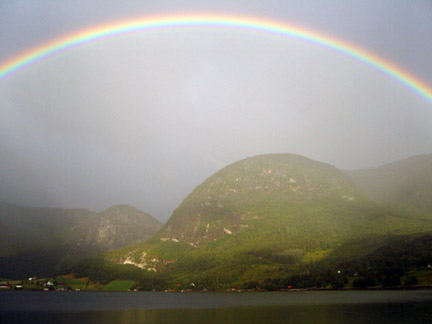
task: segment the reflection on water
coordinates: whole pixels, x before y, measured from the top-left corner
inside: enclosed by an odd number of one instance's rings
[[[368,293],[344,292],[333,294],[314,292],[295,294],[286,293],[278,294],[267,293],[238,295],[232,294],[191,294],[187,296],[178,294],[169,294],[167,301],[163,294],[150,294],[146,295],[109,293],[105,294],[76,294],[69,298],[67,293],[46,295],[38,292],[40,298],[45,297],[44,307],[33,308],[25,301],[38,296],[29,294],[11,295],[0,294],[0,323],[7,323],[112,323],[255,323],[366,323],[370,324],[379,323],[432,323],[432,292],[416,292],[372,292]],[[148,307],[137,307],[132,301],[144,297],[153,299],[153,309]],[[226,306],[226,298],[241,301],[238,306]],[[10,297],[17,303],[22,298],[24,308],[10,303]],[[198,304],[193,305],[193,300],[207,300],[212,302]],[[185,299],[192,303],[190,308],[184,306]],[[118,299],[117,307],[115,304],[108,305],[107,300],[111,303]],[[257,305],[257,301],[261,301],[264,306]],[[131,307],[122,307],[130,302]],[[350,303],[349,296],[354,298]],[[247,306],[248,299],[251,305]]]

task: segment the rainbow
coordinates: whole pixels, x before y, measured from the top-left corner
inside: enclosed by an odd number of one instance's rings
[[[152,29],[184,27],[202,27],[207,26],[243,29],[289,37],[313,43],[350,57],[384,74],[401,84],[432,104],[432,89],[423,82],[394,64],[380,57],[354,45],[317,32],[283,23],[268,21],[257,18],[220,15],[182,15],[178,16],[169,15],[165,16],[128,20],[95,27],[71,34],[31,49],[0,64],[0,81],[10,75],[38,61],[71,48],[104,38],[128,33],[144,31]]]

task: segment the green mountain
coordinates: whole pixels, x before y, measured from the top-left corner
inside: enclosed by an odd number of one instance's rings
[[[161,230],[156,234],[151,242],[160,241],[183,242],[195,247],[235,237],[241,237],[245,241],[249,240],[253,243],[262,239],[269,246],[279,246],[281,241],[295,245],[303,250],[308,246],[313,249],[317,246],[338,244],[345,238],[351,238],[358,235],[378,233],[388,230],[396,231],[405,221],[396,215],[389,214],[377,205],[365,199],[343,172],[332,166],[296,155],[286,154],[275,154],[250,158],[233,164],[221,170],[201,184],[184,200]]]
[[[105,281],[117,275],[127,280],[127,272],[136,279],[141,277],[143,289],[179,286],[186,287],[193,282],[196,287],[219,288],[234,286],[245,287],[265,286],[264,282],[272,282],[278,278],[286,278],[299,272],[307,272],[311,265],[329,260],[341,261],[332,255],[342,256],[345,262],[366,255],[383,244],[387,237],[431,230],[431,221],[410,218],[376,201],[371,200],[350,175],[330,165],[292,154],[272,154],[249,158],[232,164],[214,174],[193,190],[174,212],[169,220],[150,241],[104,254],[102,258],[81,264],[74,269],[84,275],[89,275],[96,279],[103,277]],[[124,272],[114,264],[125,265]],[[155,279],[164,283],[154,287]]]
[[[0,202],[0,277],[13,278],[21,278],[31,276],[47,276],[62,270],[85,257],[110,250],[118,249],[124,246],[148,239],[163,225],[148,214],[129,206],[119,205],[110,208],[100,213],[96,213],[83,209],[38,208],[26,207]]]
[[[371,200],[386,205],[388,209],[395,210],[406,215],[421,218],[426,218],[432,221],[432,154],[428,155],[421,155],[412,157],[376,168],[351,171],[347,171],[348,176],[356,183],[361,191]]]

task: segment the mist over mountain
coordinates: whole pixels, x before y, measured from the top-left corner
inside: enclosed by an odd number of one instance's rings
[[[127,245],[143,241],[151,237],[162,225],[161,223],[148,214],[130,206],[124,205],[116,205],[100,213],[96,213],[85,209],[36,208],[19,206],[2,202],[0,206],[0,277],[15,278],[21,278],[29,276],[46,276],[62,270],[85,257],[106,251],[120,248]]]
[[[322,286],[340,287],[348,283],[355,273],[360,273],[357,285],[376,283],[386,285],[399,283],[405,272],[429,260],[428,246],[432,231],[431,155],[417,156],[374,169],[343,171],[331,165],[293,154],[267,154],[244,159],[219,170],[194,189],[175,210],[164,226],[149,215],[130,206],[118,205],[98,214],[84,209],[52,209],[31,208],[2,203],[0,216],[1,254],[2,276],[17,277],[57,271],[71,272],[105,284],[117,278],[136,280],[142,289],[169,289],[175,287],[189,288],[192,282],[196,288],[220,289],[229,287],[256,288],[279,288],[291,285],[301,287]],[[396,270],[379,266],[383,261],[398,264]],[[345,270],[343,277],[334,275],[337,268]],[[418,249],[405,258],[402,254],[410,249]],[[371,271],[369,260],[373,260],[375,270]]]
[[[347,171],[348,176],[353,180],[367,197],[372,200],[388,206],[393,209],[397,210],[408,215],[432,219],[432,154],[427,155],[421,155],[412,157],[376,168],[365,169],[361,170]]]
[[[200,185],[182,202],[159,232],[149,241],[104,254],[105,262],[129,265],[171,278],[172,282],[193,282],[204,287],[221,287],[228,285],[251,287],[255,283],[286,276],[310,265],[328,260],[349,261],[372,252],[390,236],[423,232],[432,229],[432,223],[425,219],[410,218],[406,214],[379,201],[370,199],[369,192],[363,190],[358,179],[351,176],[351,172],[345,172],[327,164],[292,154],[270,154],[245,159],[227,166],[210,177]]]
[[[326,215],[326,206],[332,208],[336,205],[341,208],[357,207],[364,200],[361,194],[355,190],[350,180],[343,172],[332,166],[300,156],[291,154],[272,154],[249,158],[232,164],[216,173],[199,186],[182,202],[162,229],[154,238],[161,240],[182,241],[195,246],[207,241],[213,241],[235,233],[259,231],[259,228],[265,228],[268,222],[275,220],[288,223],[278,229],[289,236],[290,230],[310,221],[314,222],[325,215],[327,222],[336,217],[332,213]],[[313,220],[305,208],[312,209],[319,204],[324,214],[320,216],[318,212]],[[348,216],[344,222],[356,221]],[[328,230],[322,228],[323,233]]]

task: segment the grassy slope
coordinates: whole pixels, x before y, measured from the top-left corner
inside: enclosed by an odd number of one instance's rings
[[[131,289],[137,285],[137,282],[132,280],[114,280],[104,286],[103,290],[106,291],[127,291]]]
[[[431,230],[431,221],[413,219],[387,210],[383,205],[368,200],[357,190],[343,172],[331,166],[294,155],[283,154],[261,156],[244,160],[222,169],[199,186],[184,200],[167,223],[149,242],[106,254],[106,259],[122,263],[127,259],[146,267],[150,267],[169,274],[171,284],[177,281],[185,285],[192,282],[207,287],[222,287],[234,284],[241,286],[251,282],[283,276],[301,270],[305,264],[327,259],[335,264],[341,260],[348,261],[369,253],[383,244],[385,238],[394,235]],[[347,249],[339,249],[345,245]]]

